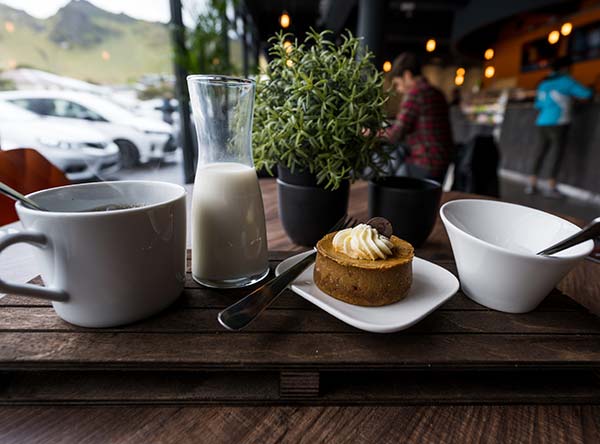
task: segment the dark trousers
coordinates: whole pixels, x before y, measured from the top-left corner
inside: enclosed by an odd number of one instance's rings
[[[538,146],[538,150],[532,170],[533,175],[538,176],[542,168],[543,162],[548,155],[552,155],[551,173],[550,177],[554,179],[556,178],[560,168],[560,164],[564,153],[565,143],[568,126],[566,125],[556,125],[554,126],[539,126],[538,129],[539,142]]]
[[[420,165],[410,163],[408,160],[411,152],[409,146],[401,143],[394,151],[390,153],[390,163],[387,174],[394,176],[404,176],[408,177],[430,179],[439,182],[442,186],[446,175],[446,171],[440,175],[432,175],[428,169]]]

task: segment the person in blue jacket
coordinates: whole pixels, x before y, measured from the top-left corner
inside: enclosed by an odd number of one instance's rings
[[[525,191],[528,195],[538,192],[537,183],[539,174],[545,159],[549,154],[553,154],[551,173],[549,180],[549,189],[546,196],[559,198],[563,195],[556,189],[556,179],[564,151],[566,135],[571,119],[573,98],[588,99],[592,97],[593,92],[576,81],[569,75],[568,70],[570,64],[568,58],[564,57],[556,60],[552,65],[552,72],[538,85],[535,106],[539,111],[536,122],[539,138],[539,143],[529,183]]]

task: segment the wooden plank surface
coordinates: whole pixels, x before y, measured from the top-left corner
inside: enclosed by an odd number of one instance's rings
[[[597,443],[600,432],[600,407],[587,405],[559,406],[524,405],[520,406],[468,406],[443,406],[337,407],[333,406],[289,407],[101,407],[6,407],[0,409],[0,440],[3,444],[100,443],[162,443],[166,444],[243,442],[268,444],[283,443],[447,443],[487,442],[536,444]]]
[[[0,403],[29,403],[32,399],[51,404],[87,403],[92,400],[105,404],[164,402],[178,407],[0,407],[0,442],[75,442],[339,442],[598,442],[600,428],[598,407],[584,405],[478,406],[411,406],[379,407],[377,403],[426,404],[439,403],[597,403],[600,395],[598,320],[559,291],[553,292],[533,314],[509,315],[486,310],[460,293],[423,322],[405,332],[392,335],[363,334],[324,313],[289,291],[254,325],[241,335],[222,331],[215,321],[215,312],[241,297],[241,292],[222,293],[202,289],[189,279],[183,295],[171,309],[149,320],[120,329],[90,330],[70,326],[53,315],[49,304],[24,298],[8,297],[0,301],[0,367],[6,371],[1,379]],[[265,401],[280,402],[279,370],[282,366],[292,371],[314,371],[314,363],[328,370],[323,375],[323,402],[330,404],[367,403],[367,407],[287,407],[183,406],[192,403],[220,403],[227,395],[230,403],[252,403],[259,390]],[[565,293],[600,314],[600,279],[587,263],[569,275],[559,287]],[[275,182],[262,180],[270,249],[303,251],[289,242],[278,220]],[[452,253],[444,230],[439,220],[428,242],[416,254],[435,261],[455,273]],[[366,184],[359,183],[352,187],[350,214],[366,219]],[[226,356],[231,346],[240,352],[235,356]],[[277,253],[272,259],[281,259],[290,253]],[[459,198],[464,195],[448,194],[445,199]],[[372,373],[356,373],[357,366]],[[247,371],[251,365],[264,373]],[[313,364],[306,366],[306,356],[310,356]],[[486,370],[471,374],[474,368]]]
[[[555,312],[537,311],[526,316],[500,313],[487,310],[469,310],[441,308],[422,321],[398,335],[407,334],[539,334],[572,335],[577,334],[600,335],[599,323],[596,316],[581,311],[560,315]],[[259,322],[252,323],[243,332],[252,333],[277,332],[281,334],[292,333],[342,333],[359,335],[363,332],[340,321],[323,311],[313,307],[272,308],[265,312]],[[97,334],[128,333],[212,333],[223,331],[216,318],[220,308],[187,308],[173,307],[162,314],[145,321],[122,327],[101,329]],[[0,333],[13,332],[50,333],[91,332],[91,330],[75,326],[61,320],[50,307],[8,307],[1,310],[0,323]]]
[[[191,289],[185,289],[179,299],[174,303],[173,307],[202,308],[225,308],[241,298],[249,290],[220,292],[209,290],[198,291]],[[558,291],[552,291],[535,311],[568,311],[581,310],[581,306]],[[313,305],[291,291],[286,290],[269,309],[306,309],[319,310]],[[489,311],[489,309],[474,302],[460,292],[437,310],[456,310]],[[8,296],[0,300],[0,309],[12,307],[51,307],[50,303],[37,299],[21,297]]]
[[[21,369],[100,369],[104,368],[141,369],[153,368],[170,369],[188,368],[202,370],[315,368],[322,370],[362,368],[366,369],[451,368],[464,369],[509,368],[514,366],[544,368],[581,368],[600,369],[600,339],[599,335],[577,334],[567,335],[539,334],[520,335],[504,334],[404,334],[383,336],[374,334],[314,333],[290,334],[269,332],[260,334],[246,333],[132,333],[49,333],[11,332],[2,334],[0,370]]]
[[[0,369],[87,369],[116,368],[134,370],[149,368],[200,370],[314,368],[322,370],[346,368],[395,369],[418,368],[505,368],[513,366],[554,368],[558,367],[600,369],[600,320],[557,291],[553,292],[538,310],[528,314],[514,315],[489,310],[471,301],[460,292],[440,309],[410,329],[391,335],[369,334],[353,328],[328,315],[289,291],[255,323],[242,333],[227,332],[215,321],[218,311],[241,297],[247,290],[217,291],[190,284],[179,301],[166,311],[150,319],[123,327],[108,329],[85,329],[68,324],[58,318],[47,303],[10,296],[2,300],[0,308]],[[454,271],[454,264],[443,259],[441,264]]]

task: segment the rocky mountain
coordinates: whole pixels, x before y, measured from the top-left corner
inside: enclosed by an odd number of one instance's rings
[[[167,25],[135,19],[124,14],[115,14],[102,9],[85,0],[72,0],[53,16],[43,20],[35,18],[22,11],[0,4],[0,22],[3,26],[0,30],[0,69],[8,69],[17,66],[27,66],[99,83],[123,83],[134,80],[143,74],[154,73],[167,73],[171,71],[171,49]]]
[[[125,15],[118,15],[107,12],[86,1],[72,1],[58,11],[54,18],[49,36],[52,41],[58,44],[66,44],[85,47],[90,47],[101,43],[106,39],[112,37],[120,37],[121,33],[118,29],[109,25],[102,24],[102,21],[120,23],[130,23],[134,20]]]

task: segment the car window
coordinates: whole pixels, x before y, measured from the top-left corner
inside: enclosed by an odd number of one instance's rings
[[[10,103],[16,105],[26,110],[29,110],[29,105],[28,100],[24,99],[11,99],[7,101]]]
[[[57,116],[53,100],[49,99],[41,98],[32,98],[30,99],[16,99],[11,102],[15,104],[24,107],[29,110],[39,115],[50,116]]]
[[[77,103],[71,101],[60,99],[55,99],[54,102],[56,111],[58,116],[63,117],[71,118],[84,119],[96,121],[103,121],[104,119],[99,115],[88,108],[81,105]]]

